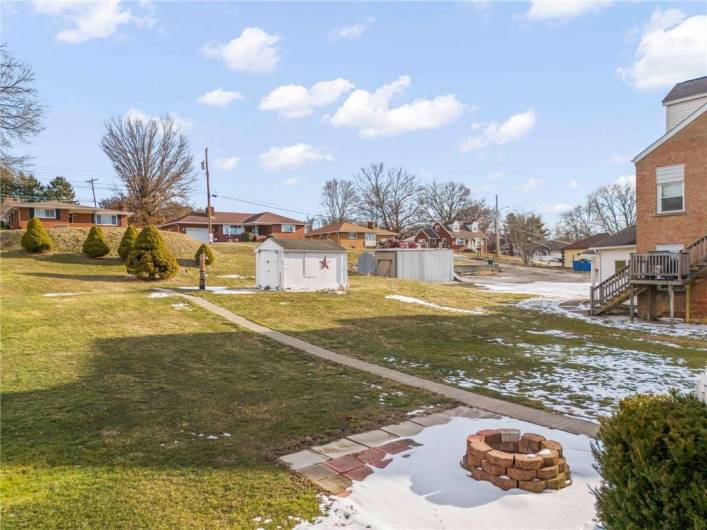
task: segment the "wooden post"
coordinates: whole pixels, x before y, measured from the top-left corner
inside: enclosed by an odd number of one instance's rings
[[[206,253],[202,252],[200,255],[199,264],[199,290],[206,290]]]
[[[671,326],[674,326],[674,289],[672,284],[670,284],[669,287],[669,292],[670,314],[670,322]]]
[[[689,322],[691,318],[690,312],[691,296],[691,285],[689,282],[686,286],[685,301],[686,299],[685,308],[685,322]]]
[[[630,287],[630,320],[633,324],[634,320],[634,286],[631,282]]]

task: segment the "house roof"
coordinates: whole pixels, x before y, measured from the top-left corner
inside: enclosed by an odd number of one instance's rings
[[[85,213],[95,213],[115,215],[132,215],[131,212],[120,210],[109,209],[78,204],[79,203],[70,203],[59,201],[37,201],[35,202],[20,202],[12,204],[9,206],[8,210],[19,208],[37,208],[60,209],[66,209],[72,212]]]
[[[662,102],[664,104],[681,99],[689,98],[707,93],[707,75],[699,78],[689,80],[676,84],[665,97]]]
[[[634,164],[638,162],[654,150],[663,144],[701,116],[707,112],[707,103],[705,103],[662,136],[637,155],[633,160]]]
[[[474,232],[467,230],[452,231],[450,230],[451,234],[456,238],[462,238],[466,239],[484,237],[486,235],[482,232]]]
[[[215,212],[212,216],[212,224],[244,224],[253,225],[258,224],[262,225],[277,224],[289,224],[304,225],[304,222],[278,215],[270,212],[252,213],[230,212]],[[159,226],[165,226],[175,224],[208,224],[208,218],[206,212],[193,212],[182,217],[166,222]]]
[[[425,227],[418,230],[418,233],[422,232],[423,233],[430,239],[440,239],[440,237],[432,228],[428,227]]]
[[[604,239],[610,236],[608,233],[599,233],[570,243],[562,248],[566,250],[573,249],[586,249],[591,248],[595,246]]]
[[[356,224],[347,222],[343,222],[339,223],[334,223],[319,228],[308,233],[308,235],[314,235],[334,233],[354,232],[359,233],[377,233],[377,230],[376,230]]]
[[[622,230],[604,239],[590,248],[604,248],[608,247],[631,246],[636,245],[636,226],[634,225]]]
[[[347,252],[343,248],[338,245],[335,241],[331,240],[307,239],[309,240],[281,239],[273,238],[269,240],[275,243],[285,250],[300,251],[336,251]]]
[[[569,241],[557,240],[543,240],[545,241],[540,241],[536,243],[536,248],[545,248],[549,250],[561,250],[566,247]]]

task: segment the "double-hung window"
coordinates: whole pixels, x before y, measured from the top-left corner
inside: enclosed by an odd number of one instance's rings
[[[374,233],[365,233],[365,241],[371,242],[375,242],[376,240],[376,234]]]
[[[295,225],[291,224],[283,224],[282,227],[282,232],[285,233],[294,233],[295,231]]]
[[[95,224],[100,225],[109,225],[118,226],[118,215],[99,214],[95,214]]]
[[[356,240],[357,238],[357,233],[355,232],[348,232],[348,239],[351,240]]]
[[[236,236],[241,235],[244,231],[243,227],[239,225],[224,225],[223,228],[224,235]]]
[[[57,219],[57,210],[52,208],[34,208],[34,216],[39,218],[46,219]]]
[[[656,168],[657,198],[657,213],[663,213],[683,212],[685,208],[684,199],[684,164],[660,167]]]

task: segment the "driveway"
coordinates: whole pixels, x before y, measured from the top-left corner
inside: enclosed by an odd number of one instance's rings
[[[576,273],[567,271],[536,267],[529,267],[507,264],[500,264],[500,274],[485,276],[468,276],[461,279],[465,283],[472,283],[490,290],[528,294],[534,294],[539,296],[556,298],[566,300],[583,300],[589,298],[590,273]]]

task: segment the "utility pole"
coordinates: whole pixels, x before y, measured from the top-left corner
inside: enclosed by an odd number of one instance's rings
[[[495,195],[495,224],[496,250],[495,255],[496,253],[496,260],[500,260],[500,231],[499,214],[498,195]]]
[[[97,204],[96,199],[94,183],[98,180],[95,178],[93,178],[86,181],[88,183],[90,183],[92,191],[93,197],[94,208],[97,208]]]
[[[206,178],[207,198],[207,206],[208,228],[208,235],[209,243],[213,243],[212,220],[211,202],[210,183],[209,171],[208,162],[208,146],[205,149],[205,157],[202,163],[202,169],[204,169]]]

